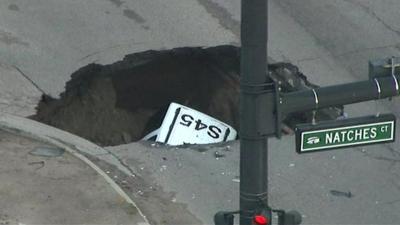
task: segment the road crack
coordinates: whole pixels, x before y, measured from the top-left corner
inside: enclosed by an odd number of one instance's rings
[[[47,95],[45,91],[38,86],[30,77],[23,72],[20,68],[15,65],[11,66],[16,69],[20,74],[21,75],[27,80],[38,90],[44,95]]]
[[[375,13],[371,8],[360,3],[354,2],[350,0],[343,0],[343,1],[348,3],[359,7],[365,12],[370,15],[384,26],[384,27],[400,36],[400,31],[396,29],[390,25]]]
[[[384,161],[390,163],[390,164],[389,168],[393,168],[392,167],[399,164],[400,162],[400,151],[395,149],[392,146],[386,145],[383,147],[390,152],[392,154],[393,158],[386,156],[378,155],[371,153],[364,151],[366,150],[361,149],[357,149],[357,151],[362,153],[364,156],[377,160]]]
[[[130,174],[128,174],[132,176],[136,176],[139,174],[137,174],[129,167],[130,166],[115,154],[111,151],[108,150],[104,148],[104,150],[108,152],[109,154],[110,155],[116,159],[120,164],[122,166],[127,170],[128,170]]]
[[[235,19],[234,18],[232,14],[225,8],[218,4],[210,0],[198,0],[199,4],[201,4],[206,10],[209,14],[218,20],[220,25],[226,29],[231,31],[236,37],[240,37],[240,22]]]

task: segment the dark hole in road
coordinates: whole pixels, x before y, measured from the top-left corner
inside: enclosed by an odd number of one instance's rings
[[[239,93],[240,49],[233,46],[220,46],[211,48],[189,47],[158,51],[148,51],[128,55],[121,61],[108,65],[90,64],[73,73],[70,80],[66,84],[66,90],[61,94],[59,99],[54,99],[48,96],[43,96],[37,108],[37,114],[32,117],[37,120],[73,133],[104,146],[117,145],[139,140],[149,132],[158,128],[170,103],[175,102],[185,105],[214,117],[230,125],[239,131],[239,117],[238,113]],[[284,91],[290,91],[313,87],[294,65],[284,63],[271,65],[271,69],[275,78],[283,81],[282,87]],[[298,122],[306,122],[310,120],[310,113],[302,113],[288,116],[284,122],[290,126]],[[322,119],[327,118],[337,117],[339,109],[335,108],[330,111],[317,113]]]

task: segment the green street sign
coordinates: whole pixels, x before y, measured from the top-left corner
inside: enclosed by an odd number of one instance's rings
[[[391,142],[395,142],[395,131],[396,117],[390,113],[385,115],[378,116],[372,116],[334,121],[324,122],[313,125],[314,124],[301,124],[296,127],[296,148],[298,153],[306,153],[310,152],[334,149],[364,145]]]

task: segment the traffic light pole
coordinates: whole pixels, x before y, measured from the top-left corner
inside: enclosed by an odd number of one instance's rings
[[[273,112],[275,102],[274,97],[274,84],[267,74],[268,68],[267,69],[268,13],[268,2],[265,0],[242,0],[241,46],[241,82],[240,109],[240,173],[240,225],[252,224],[252,220],[257,211],[264,209],[268,207],[268,135],[274,134],[274,128],[268,128],[267,124],[275,124],[275,118]]]
[[[307,111],[328,107],[349,104],[371,100],[388,98],[400,94],[399,86],[400,76],[395,74],[396,68],[400,68],[400,63],[395,63],[396,60],[400,62],[399,57],[388,62],[380,60],[370,65],[370,80],[314,89],[287,93],[280,93],[279,85],[274,82],[268,74],[267,52],[268,32],[268,0],[242,0],[241,45],[241,56],[240,123],[240,210],[235,212],[219,212],[213,217],[216,225],[233,225],[233,214],[240,214],[240,225],[251,225],[255,224],[265,225],[270,224],[272,211],[279,215],[278,225],[289,225],[300,224],[301,216],[295,211],[287,213],[281,210],[272,210],[268,204],[268,138],[272,136],[280,137],[282,118],[289,113]]]

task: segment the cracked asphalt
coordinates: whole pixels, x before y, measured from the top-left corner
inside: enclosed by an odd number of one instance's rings
[[[0,111],[23,116],[31,115],[42,91],[57,96],[62,90],[71,73],[82,66],[93,62],[105,64],[120,60],[125,54],[151,49],[161,49],[185,46],[210,46],[224,44],[238,44],[240,32],[240,0],[80,0],[72,1],[28,0],[0,1]],[[280,141],[272,139],[270,143],[270,202],[274,207],[299,210],[303,215],[305,224],[398,224],[400,220],[400,141],[390,144],[346,149],[298,156],[295,152],[293,136],[286,136]],[[396,0],[271,0],[269,11],[269,60],[290,62],[298,66],[311,81],[320,85],[329,85],[368,79],[368,59],[400,55],[400,3]],[[215,159],[215,151],[226,151],[225,147],[175,149],[140,143],[133,144],[107,148],[114,153],[97,156],[98,162],[112,173],[136,174],[141,180],[129,193],[148,214],[157,209],[158,202],[164,202],[160,206],[183,212],[188,220],[208,224],[217,209],[238,209],[238,143],[231,143],[229,151],[224,152],[225,157]],[[347,106],[346,111],[350,117],[389,112],[400,115],[400,100],[395,98],[391,101],[384,100]],[[29,77],[41,90],[34,86],[22,73]],[[152,221],[165,222],[162,218],[156,218]],[[152,193],[159,197],[151,199]],[[149,188],[156,187],[157,192]]]

